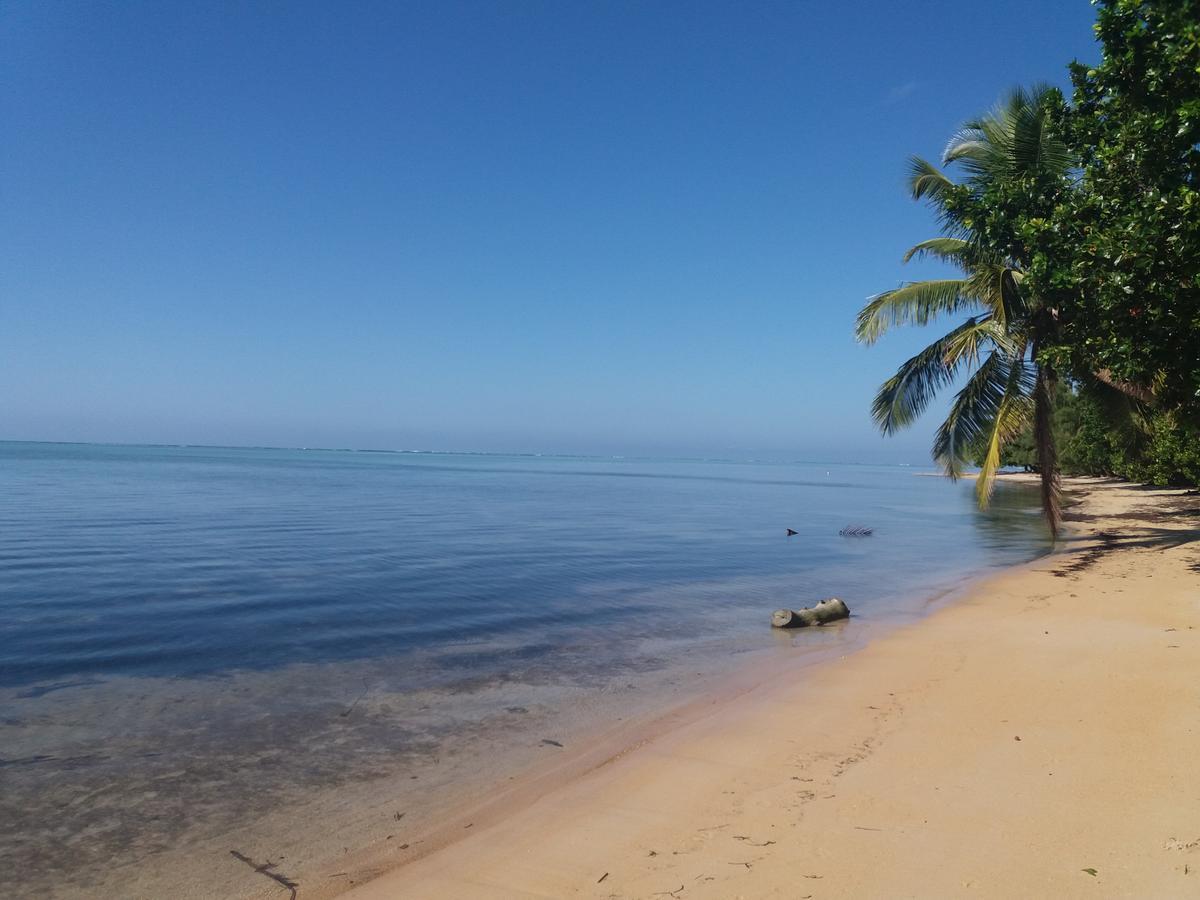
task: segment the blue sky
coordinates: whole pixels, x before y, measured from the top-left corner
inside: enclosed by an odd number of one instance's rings
[[[0,438],[743,456],[926,462],[934,416],[903,437],[880,439],[866,415],[875,386],[933,334],[898,333],[869,350],[853,344],[852,317],[868,295],[936,270],[899,265],[905,247],[933,233],[932,217],[903,194],[904,161],[911,152],[936,157],[953,129],[1019,82],[1066,83],[1067,62],[1098,59],[1087,2],[639,3],[32,3],[6,2],[0,17]]]

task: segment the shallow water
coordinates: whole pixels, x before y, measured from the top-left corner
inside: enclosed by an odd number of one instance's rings
[[[257,837],[272,848],[266,814],[336,789],[345,801],[349,785],[379,785],[428,814],[439,796],[535,759],[548,729],[552,738],[683,695],[754,652],[780,645],[765,623],[770,610],[836,593],[865,621],[920,616],[929,598],[971,574],[1033,557],[1048,545],[1029,492],[1007,487],[987,514],[976,510],[970,485],[914,476],[914,469],[838,465],[26,444],[0,444],[0,867],[13,875],[5,896],[87,896],[100,879],[120,892],[116,874],[169,854],[186,839],[223,836],[258,821]],[[875,527],[870,538],[840,538],[837,529],[853,522]],[[212,894],[231,896],[233,881]]]

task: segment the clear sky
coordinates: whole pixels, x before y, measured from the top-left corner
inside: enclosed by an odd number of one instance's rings
[[[750,456],[926,463],[934,416],[902,438],[880,439],[866,414],[876,385],[934,334],[910,331],[866,350],[852,342],[853,317],[868,295],[935,271],[899,265],[904,248],[935,233],[931,215],[903,194],[904,160],[914,152],[936,157],[954,128],[1019,82],[1067,83],[1066,63],[1099,58],[1084,0],[734,3],[610,2],[4,2],[0,14],[0,438],[100,441]]]

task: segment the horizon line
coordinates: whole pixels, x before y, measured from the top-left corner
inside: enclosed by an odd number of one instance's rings
[[[575,453],[547,451],[489,451],[485,450],[352,447],[328,447],[146,442],[63,440],[19,439],[0,438],[0,444],[38,444],[62,446],[124,447],[130,448],[171,449],[245,450],[416,455],[505,456],[509,457],[653,461],[755,463],[874,466],[888,466],[918,468],[937,468],[931,463],[896,462],[880,463],[856,461],[755,456],[740,457],[672,455]]]

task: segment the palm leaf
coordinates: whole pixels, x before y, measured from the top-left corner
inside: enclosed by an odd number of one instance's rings
[[[968,176],[967,182],[980,190],[988,181],[1001,178],[1028,177],[1038,180],[1063,177],[1076,162],[1068,147],[1050,128],[1050,109],[1063,102],[1057,89],[1039,85],[1027,90],[1018,88],[1011,92],[985,116],[970,122],[956,133],[947,144],[942,159],[944,165],[957,163]]]
[[[1013,355],[1017,352],[1019,341],[1005,329],[1003,322],[989,315],[968,320],[967,326],[974,323],[972,328],[964,326],[951,332],[944,338],[946,358],[964,362],[972,366],[977,365],[982,351],[989,345],[1009,355]]]
[[[872,415],[884,434],[891,434],[910,424],[922,414],[938,390],[952,382],[962,366],[974,364],[978,360],[980,346],[997,338],[997,328],[990,320],[969,319],[965,323],[933,343],[901,365],[897,372],[880,387],[872,406]]]
[[[905,324],[926,325],[939,315],[956,313],[978,306],[977,300],[964,294],[967,284],[962,278],[913,282],[872,297],[857,317],[855,334],[858,342],[872,344],[890,328]]]
[[[1062,177],[1076,162],[1066,143],[1057,136],[1050,127],[1049,111],[1052,106],[1061,106],[1063,102],[1059,90],[1045,85],[1038,85],[1027,91],[1015,91],[1012,100],[1013,105],[1011,150],[1016,173],[1040,179]]]
[[[953,264],[967,271],[974,260],[977,249],[973,243],[965,239],[954,237],[939,237],[923,241],[908,250],[903,257],[903,262],[907,263],[914,259],[932,258]]]
[[[976,298],[986,307],[997,321],[1003,324],[1020,320],[1024,311],[1024,305],[1019,287],[1023,274],[1008,262],[994,256],[987,259],[978,259],[965,280],[964,293]]]
[[[942,159],[943,165],[948,165],[956,162],[971,175],[978,175],[987,171],[995,165],[995,149],[979,126],[968,126],[958,132],[951,138],[943,152]]]
[[[1033,411],[1031,399],[1025,391],[1025,367],[1022,362],[1010,367],[1004,395],[1001,399],[993,421],[980,471],[976,483],[976,495],[980,507],[986,509],[990,503],[996,474],[999,468],[1003,447],[1021,433],[1028,425]]]
[[[960,477],[973,448],[980,447],[990,434],[1015,367],[1021,391],[1028,391],[1031,381],[1024,361],[1018,356],[996,350],[988,356],[956,396],[946,419],[938,429],[933,446],[933,455],[951,478]]]
[[[921,157],[914,156],[909,159],[908,185],[914,201],[927,198],[936,203],[944,198],[957,185],[935,166]]]

